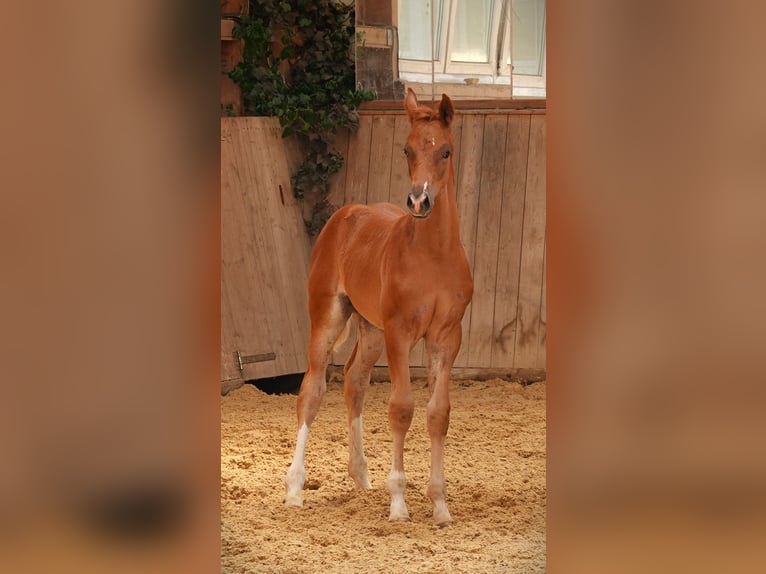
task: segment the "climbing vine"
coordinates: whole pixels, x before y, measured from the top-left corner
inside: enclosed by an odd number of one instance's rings
[[[293,192],[298,199],[311,199],[313,207],[309,216],[303,215],[309,234],[316,235],[334,210],[327,199],[329,177],[342,167],[344,159],[334,146],[339,127],[355,130],[358,125],[357,108],[361,102],[374,99],[374,93],[356,85],[353,52],[355,25],[354,3],[345,3],[334,0],[250,0],[249,14],[242,17],[233,34],[244,41],[243,60],[228,74],[241,88],[244,115],[275,116],[279,118],[283,137],[294,135],[300,142],[304,155],[303,160],[292,177]]]

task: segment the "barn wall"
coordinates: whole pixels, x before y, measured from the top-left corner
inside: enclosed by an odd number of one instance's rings
[[[475,285],[474,297],[463,320],[463,342],[455,366],[476,369],[545,369],[545,305],[545,138],[546,116],[544,110],[459,111],[453,124],[456,179],[462,241],[471,266]],[[359,130],[338,142],[339,149],[347,159],[345,168],[331,181],[331,201],[337,205],[389,201],[402,205],[409,189],[407,167],[402,151],[410,127],[405,112],[370,112],[361,112]],[[412,366],[426,366],[422,341],[412,350],[411,361]],[[333,356],[333,364],[342,365],[353,347],[351,340]],[[386,365],[384,356],[378,364]]]

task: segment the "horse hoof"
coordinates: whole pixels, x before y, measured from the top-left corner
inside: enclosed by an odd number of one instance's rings
[[[303,507],[303,501],[302,497],[294,495],[287,495],[285,499],[285,506],[290,507]]]
[[[443,528],[452,524],[452,519],[450,514],[445,508],[445,512],[435,512],[433,517],[436,524],[439,528]]]
[[[355,483],[358,489],[364,490],[368,490],[372,488],[370,483],[368,479],[367,481],[366,479],[363,481],[355,481]]]

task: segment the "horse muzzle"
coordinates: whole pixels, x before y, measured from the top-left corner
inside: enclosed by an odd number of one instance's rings
[[[434,202],[433,198],[430,192],[418,187],[409,193],[406,204],[411,214],[417,218],[426,218],[431,213]]]

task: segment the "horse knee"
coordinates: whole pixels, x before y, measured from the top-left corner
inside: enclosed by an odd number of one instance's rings
[[[392,398],[389,403],[389,419],[392,429],[397,430],[408,430],[412,420],[414,412],[414,403],[411,398],[405,399],[394,399]]]
[[[324,394],[326,390],[326,381],[321,379],[312,381],[304,380],[301,387],[297,401],[297,411],[299,422],[304,422],[310,427],[319,409]]]
[[[448,429],[450,414],[450,405],[449,401],[433,401],[428,403],[427,412],[427,427],[430,435],[445,435]]]

